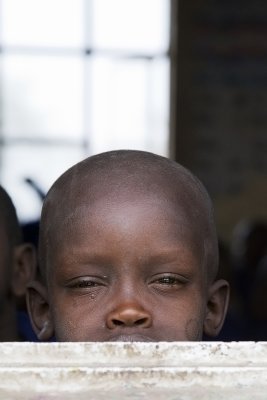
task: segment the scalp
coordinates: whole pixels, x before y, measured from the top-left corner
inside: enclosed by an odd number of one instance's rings
[[[218,259],[217,250],[217,241],[212,204],[208,194],[201,182],[189,171],[178,163],[166,158],[149,152],[130,150],[119,150],[99,154],[88,158],[75,165],[65,172],[53,185],[47,195],[43,206],[40,229],[40,261],[41,269],[44,273],[46,267],[47,251],[51,242],[56,235],[60,235],[61,229],[67,219],[72,218],[78,206],[85,207],[101,198],[108,198],[117,200],[138,197],[148,193],[157,196],[162,196],[176,204],[182,204],[192,218],[192,224],[201,224],[205,238],[205,249],[208,269],[212,278],[216,275]]]
[[[1,185],[0,187],[0,223],[7,235],[9,242],[11,246],[15,245],[20,244],[22,239],[22,235],[15,208],[12,201],[10,197]]]

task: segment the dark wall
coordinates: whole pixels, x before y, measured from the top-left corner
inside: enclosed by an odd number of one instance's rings
[[[175,158],[194,171],[206,185],[215,202],[218,227],[221,235],[227,238],[236,222],[243,217],[267,217],[267,2],[263,0],[259,1],[235,0],[179,0],[178,19],[178,79],[176,83],[177,101],[173,112],[175,119]]]

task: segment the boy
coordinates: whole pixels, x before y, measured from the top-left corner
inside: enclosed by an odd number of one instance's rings
[[[89,158],[69,169],[57,180],[48,193],[43,207],[40,230],[40,263],[42,279],[31,284],[29,289],[28,304],[34,329],[40,340],[48,340],[54,335],[58,341],[162,341],[201,340],[203,332],[209,336],[216,336],[222,326],[228,303],[228,284],[223,280],[216,280],[218,257],[217,241],[213,218],[211,202],[203,186],[191,173],[175,162],[154,154],[140,151],[120,150],[100,154]]]
[[[33,248],[30,244],[22,243],[22,235],[14,206],[10,198],[4,189],[0,185],[0,341],[18,341],[27,339],[21,331],[18,322],[17,303],[21,301],[25,303],[26,286],[29,280],[33,278],[35,266],[35,256]]]

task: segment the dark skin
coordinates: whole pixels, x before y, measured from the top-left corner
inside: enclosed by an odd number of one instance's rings
[[[15,341],[19,339],[16,326],[15,303],[15,299],[11,296],[10,292],[11,278],[12,280],[11,272],[12,258],[9,244],[7,236],[3,224],[0,228],[0,251],[1,255],[0,262],[0,273],[1,277],[0,284],[0,341],[13,340]]]
[[[0,277],[0,341],[21,341],[17,326],[17,302],[19,298],[25,297],[26,291],[26,287],[30,279],[32,279],[35,271],[35,264],[36,260],[34,250],[30,244],[22,243],[19,237],[19,226],[11,200],[7,195],[2,187],[0,187]]]
[[[34,328],[40,340],[49,340],[54,334],[59,341],[160,341],[201,340],[203,332],[212,336],[217,334],[222,326],[228,302],[228,285],[224,280],[214,280],[215,267],[207,267],[209,246],[205,237],[210,228],[207,218],[209,206],[190,192],[196,188],[176,187],[169,184],[165,172],[160,176],[150,171],[132,178],[122,168],[121,164],[114,166],[112,173],[107,166],[111,178],[103,183],[103,171],[94,170],[85,163],[82,168],[87,185],[72,179],[77,170],[64,180],[56,184],[56,191],[50,193],[43,214],[43,224],[41,240],[45,240],[45,246],[41,246],[43,281],[34,283],[30,286],[28,302]],[[55,201],[69,183],[71,187],[71,195],[64,198],[64,206],[55,208]],[[147,185],[152,179],[154,183],[152,191]],[[185,184],[186,180],[180,179],[180,185]],[[199,202],[199,213],[194,202]],[[190,196],[193,204],[187,203]]]

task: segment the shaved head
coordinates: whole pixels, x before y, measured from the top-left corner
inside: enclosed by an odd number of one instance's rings
[[[4,230],[6,231],[9,243],[13,246],[21,243],[22,235],[15,208],[11,199],[5,190],[0,185],[0,221],[2,226],[4,226]]]
[[[129,150],[119,150],[99,154],[88,158],[67,170],[53,185],[47,195],[43,207],[40,230],[40,264],[43,277],[46,276],[52,249],[55,245],[61,241],[62,234],[66,235],[73,222],[85,212],[89,212],[91,206],[97,202],[103,202],[103,207],[107,207],[109,203],[115,201],[121,204],[131,201],[141,201],[144,197],[165,199],[166,207],[177,207],[177,213],[185,213],[191,230],[197,230],[199,235],[204,239],[206,267],[212,280],[216,278],[218,261],[217,239],[214,221],[212,204],[208,194],[201,182],[189,171],[174,161],[148,152]]]

